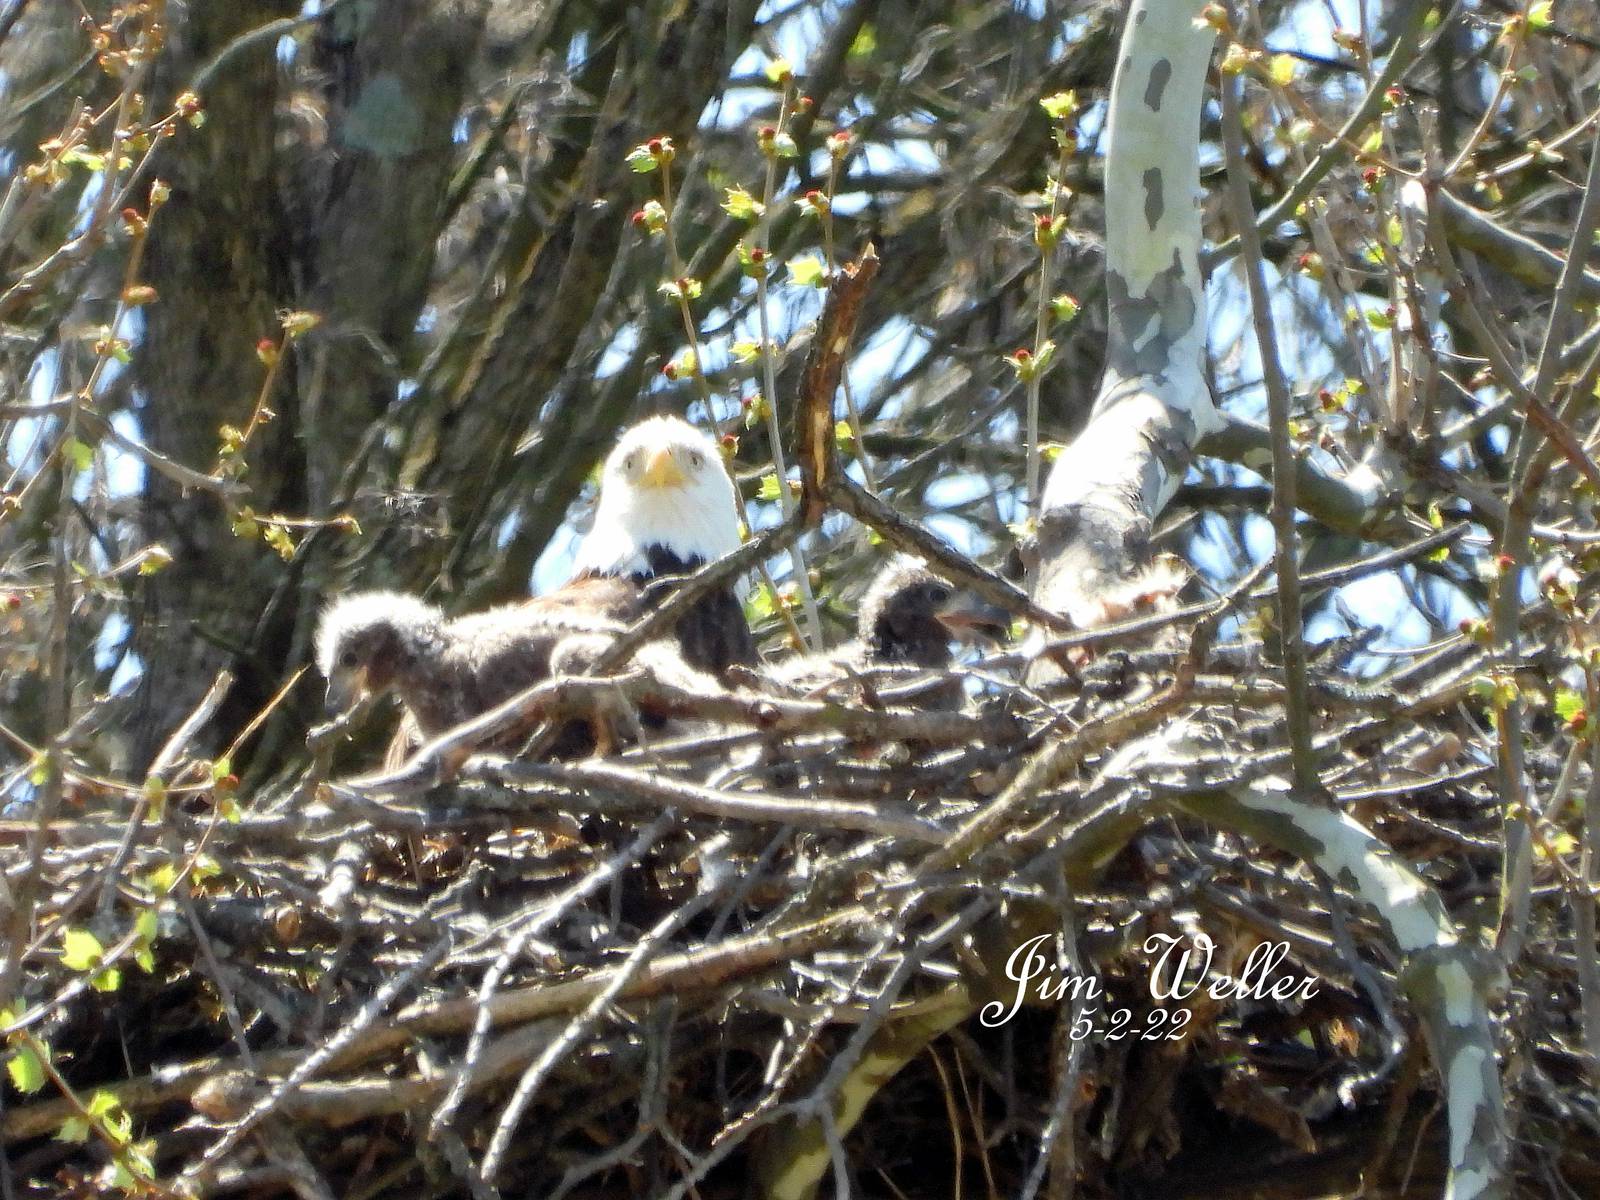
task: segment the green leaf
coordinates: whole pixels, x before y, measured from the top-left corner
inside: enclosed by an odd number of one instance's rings
[[[115,1094],[102,1089],[95,1092],[85,1106],[88,1113],[92,1118],[103,1119],[115,1112],[121,1106]]]
[[[1078,104],[1075,91],[1067,90],[1040,99],[1040,105],[1052,120],[1065,120],[1076,111]]]
[[[872,23],[868,22],[863,24],[848,50],[848,57],[855,59],[870,57],[876,50],[878,45],[875,27]]]
[[[65,1121],[55,1135],[55,1140],[70,1143],[82,1143],[87,1140],[90,1130],[90,1125],[87,1119],[80,1116],[72,1116]]]
[[[159,572],[169,565],[174,560],[171,554],[163,545],[155,544],[147,548],[140,560],[138,570],[139,576],[150,576]]]
[[[1583,696],[1577,692],[1570,689],[1561,688],[1556,691],[1553,704],[1555,714],[1561,721],[1566,722],[1585,710],[1586,704]]]
[[[212,878],[219,876],[222,872],[220,865],[213,857],[207,854],[200,854],[194,860],[190,874],[196,884],[201,884]]]
[[[653,172],[658,169],[658,162],[656,157],[645,144],[634,148],[626,157],[625,162],[632,172],[640,174],[645,174]]]
[[[1399,216],[1391,216],[1388,221],[1386,229],[1387,240],[1391,246],[1397,247],[1401,245],[1403,240],[1403,226]]]
[[[769,62],[764,68],[764,72],[769,81],[775,84],[782,84],[792,77],[793,73],[792,65],[787,58],[780,57]]]
[[[155,1178],[153,1159],[156,1147],[155,1139],[146,1139],[128,1147],[125,1157],[132,1171],[143,1181],[148,1182]]]
[[[114,992],[120,989],[122,982],[122,974],[119,968],[112,967],[97,972],[90,978],[90,985],[94,990],[102,992]]]
[[[150,891],[164,895],[174,887],[178,878],[177,868],[170,863],[164,863],[150,871],[144,878],[143,883]]]
[[[812,255],[791,259],[788,265],[790,282],[798,286],[826,287],[826,265],[820,257]]]
[[[158,776],[153,775],[148,777],[142,787],[142,795],[146,803],[151,821],[158,822],[164,820],[167,791],[165,781]]]
[[[1073,296],[1063,293],[1053,297],[1050,303],[1051,310],[1056,320],[1063,323],[1073,320],[1080,310],[1080,304]]]
[[[74,437],[68,437],[62,444],[63,452],[76,471],[83,472],[88,470],[93,466],[94,456],[92,448],[80,440]]]
[[[93,152],[81,146],[74,146],[63,151],[60,156],[60,161],[67,164],[81,164],[93,171],[101,171],[105,168],[106,159],[103,154]]]
[[[781,489],[779,480],[775,473],[770,473],[761,477],[757,495],[759,499],[766,501],[778,501],[781,497]]]
[[[68,928],[63,935],[63,949],[60,962],[68,969],[75,971],[84,971],[96,966],[102,959],[105,950],[99,940],[92,932],[82,928]]]
[[[663,281],[658,287],[658,291],[672,300],[677,302],[697,300],[704,290],[700,280],[689,277],[685,277],[680,279]]]
[[[1540,30],[1549,28],[1553,22],[1553,0],[1541,0],[1529,9],[1527,15],[1527,21],[1530,28]]]
[[[767,585],[761,584],[753,592],[747,604],[747,616],[751,623],[757,623],[775,615],[776,605],[774,593]]]
[[[1271,59],[1270,68],[1270,74],[1272,81],[1280,86],[1286,86],[1293,81],[1296,64],[1295,59],[1290,54],[1277,54]]]
[[[42,1089],[48,1079],[43,1063],[31,1045],[24,1045],[17,1049],[7,1064],[8,1074],[15,1088],[23,1094],[32,1094]]]
[[[296,546],[292,536],[287,529],[280,525],[269,525],[264,528],[263,539],[267,545],[274,549],[285,562],[293,559],[296,551]]]
[[[140,911],[135,919],[133,930],[139,938],[147,942],[155,940],[159,932],[159,917],[153,908],[147,908]]]
[[[721,206],[728,214],[738,220],[753,221],[765,212],[765,206],[757,200],[743,187],[730,187],[725,190],[725,198]]]
[[[1535,851],[1542,860],[1552,857],[1565,858],[1578,852],[1580,844],[1573,834],[1565,830],[1554,830],[1547,837],[1543,845],[1536,845]]]
[[[741,241],[737,248],[737,255],[743,275],[756,279],[764,279],[768,274],[772,265],[772,257],[764,247]]]

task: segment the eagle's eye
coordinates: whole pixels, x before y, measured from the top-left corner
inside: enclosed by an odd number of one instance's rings
[[[952,597],[951,589],[942,585],[933,585],[929,593],[931,601],[936,605],[942,605],[948,602]]]
[[[634,451],[625,456],[623,463],[624,469],[631,472],[637,470],[639,459],[639,451]]]
[[[700,469],[704,464],[704,456],[700,451],[694,450],[689,453],[688,457],[691,468],[696,469]]]
[[[357,666],[359,662],[359,657],[357,653],[354,649],[345,649],[339,657],[339,665],[344,668],[351,669]]]

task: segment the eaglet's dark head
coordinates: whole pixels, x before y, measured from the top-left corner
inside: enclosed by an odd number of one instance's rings
[[[1010,623],[1005,613],[939,577],[919,560],[902,555],[891,562],[879,575],[861,601],[858,620],[860,641],[872,661],[903,663],[926,667],[944,667],[952,661],[951,640],[999,640]]]

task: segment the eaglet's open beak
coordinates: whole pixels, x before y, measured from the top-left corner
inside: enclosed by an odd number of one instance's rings
[[[997,645],[1010,635],[1011,616],[1006,610],[987,602],[969,592],[957,591],[935,616],[953,638],[967,642],[982,641]]]
[[[686,477],[670,447],[659,447],[651,452],[647,460],[641,481],[647,486],[660,488],[680,486],[686,482]]]

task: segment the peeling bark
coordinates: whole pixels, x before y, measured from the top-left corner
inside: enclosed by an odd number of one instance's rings
[[[1402,958],[1401,987],[1422,1023],[1440,1080],[1449,1126],[1447,1200],[1475,1200],[1508,1195],[1509,1138],[1489,1010],[1489,997],[1503,986],[1505,968],[1487,949],[1461,936],[1434,890],[1360,823],[1329,805],[1295,798],[1285,782],[1271,780],[1242,793],[1192,797],[1180,801],[1181,808],[1218,825],[1242,831],[1312,863],[1377,913]]]
[[[1213,32],[1193,24],[1202,6],[1194,0],[1145,0],[1130,11],[1114,79],[1107,135],[1106,230],[1109,333],[1106,371],[1088,425],[1055,462],[1043,495],[1031,589],[1040,603],[1085,625],[1099,623],[1102,596],[1147,563],[1150,527],[1183,478],[1201,437],[1221,427],[1204,374],[1205,294],[1199,268],[1198,116]]]

